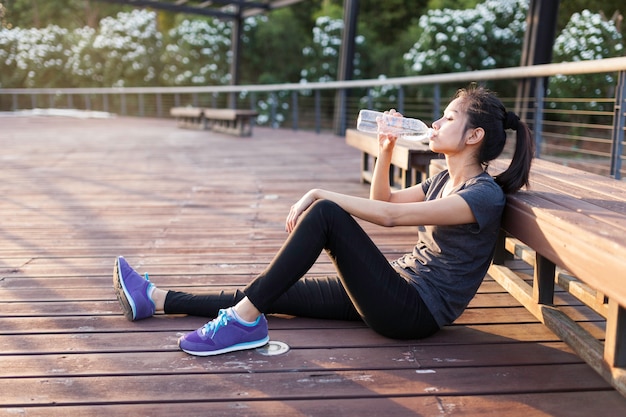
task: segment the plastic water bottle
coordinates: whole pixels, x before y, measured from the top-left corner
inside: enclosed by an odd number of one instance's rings
[[[411,118],[395,116],[381,112],[370,110],[360,110],[357,120],[357,130],[364,132],[377,134],[378,133],[392,133],[409,140],[425,142],[427,143],[431,136],[433,130],[420,120]],[[378,122],[380,120],[380,127]]]

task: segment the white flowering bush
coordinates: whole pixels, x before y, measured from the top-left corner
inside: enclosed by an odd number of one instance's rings
[[[336,19],[326,16],[318,18],[312,32],[313,39],[311,45],[303,48],[302,53],[304,60],[306,64],[301,71],[301,82],[324,82],[337,80],[337,68],[342,40],[342,35],[344,23],[342,19]],[[355,53],[354,72],[354,76],[358,78],[360,71],[359,67],[360,55],[357,49]],[[355,43],[357,47],[363,44],[365,40],[363,36],[357,36]]]
[[[585,10],[580,13],[574,13],[566,26],[556,39],[554,46],[554,62],[568,62],[608,58],[623,55],[624,47],[622,35],[612,20],[608,20],[599,14]],[[613,96],[616,80],[614,74],[587,74],[583,75],[556,75],[549,80],[548,97],[588,97],[607,98]],[[592,102],[584,105],[574,103],[570,105],[570,109],[592,108],[596,110],[602,110],[602,105]],[[554,108],[556,104],[551,102],[550,106]]]
[[[74,30],[69,36],[69,43],[68,58],[66,64],[66,71],[73,76],[70,85],[76,87],[88,87],[94,85],[99,85],[103,78],[102,74],[98,70],[102,68],[101,64],[95,61],[97,54],[93,49],[92,45],[96,36],[96,30],[88,26]]]
[[[477,5],[474,9],[460,10],[443,9],[439,10],[429,10],[427,14],[420,17],[418,25],[421,31],[417,41],[404,56],[407,67],[407,72],[415,74],[428,74],[457,72],[507,67],[519,65],[525,29],[525,21],[528,8],[528,0],[488,0]]]
[[[90,53],[95,70],[96,78],[103,86],[114,86],[118,87],[156,84],[159,67],[159,57],[161,53],[162,41],[162,35],[157,29],[155,12],[144,10],[134,10],[128,13],[119,13],[115,18],[107,17],[101,20],[99,30],[93,41]]]
[[[231,29],[230,24],[216,19],[210,21],[200,20],[185,20],[176,27],[170,30],[168,42],[161,58],[162,66],[161,79],[163,85],[177,86],[182,85],[219,85],[226,84],[230,81],[231,39]]]
[[[0,75],[0,87],[8,87],[16,85],[30,88],[37,87],[51,87],[62,84],[67,81],[65,67],[68,55],[67,46],[68,30],[52,25],[42,29],[35,28],[27,29],[16,28],[12,29],[0,28]]]

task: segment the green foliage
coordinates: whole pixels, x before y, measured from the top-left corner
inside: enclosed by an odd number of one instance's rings
[[[404,56],[409,72],[416,74],[446,73],[508,67],[518,65],[520,61],[528,0],[487,0],[473,9],[461,10],[431,10],[419,19],[419,39]]]
[[[6,15],[7,27],[43,28],[52,25],[58,25],[70,29],[76,29],[84,26],[97,27],[99,21],[102,17],[114,15],[118,12],[126,10],[130,11],[134,8],[108,4],[94,0],[3,0],[7,11]]]
[[[161,84],[166,86],[213,85],[223,85],[228,83],[230,79],[230,64],[228,59],[231,46],[231,25],[217,19],[211,19],[205,20],[197,19],[195,20],[184,20],[177,26],[169,31],[163,54],[161,55],[162,69],[160,73]]]
[[[303,81],[314,82],[322,82],[333,81],[337,79],[337,64],[342,40],[341,36],[343,28],[343,20],[322,16],[317,19],[316,25],[313,29],[313,41],[311,45],[306,47],[301,51],[304,59],[304,65],[301,71],[301,77]]]
[[[620,19],[619,15],[626,13],[626,3],[622,0],[562,0],[559,4],[559,13],[558,18],[557,33],[564,29],[569,22],[574,13],[580,13],[584,10],[588,10],[592,13],[600,15],[607,19],[615,20],[617,29],[621,32],[622,37],[626,37],[626,27],[621,20],[623,16]],[[619,18],[620,22],[616,22]]]
[[[268,16],[257,16],[246,19],[244,25],[245,45],[242,49],[242,55],[240,79],[242,84],[255,83],[265,84],[289,82],[298,82],[300,78],[300,65],[294,65],[294,59],[301,57],[302,45],[305,45],[310,37],[310,29],[296,18],[291,8],[283,8],[273,12]],[[302,60],[298,59],[298,63]]]
[[[607,58],[619,56],[624,53],[623,37],[612,20],[607,20],[599,14],[585,10],[580,13],[574,13],[568,23],[555,40],[554,51],[554,62],[567,62]],[[557,97],[561,98],[572,97],[609,98],[613,96],[616,79],[613,74],[588,74],[584,75],[558,75],[551,78],[548,91],[548,97]],[[592,102],[587,104],[569,104],[569,110],[581,110],[586,109],[603,110],[601,104]],[[552,102],[551,107],[557,106]]]
[[[162,44],[162,36],[156,27],[156,13],[143,10],[134,10],[129,13],[119,13],[116,18],[108,17],[101,20],[99,30],[94,38],[90,51],[90,57],[96,69],[95,78],[101,85],[119,87],[141,85],[158,85],[158,75],[160,71],[159,62]]]
[[[475,8],[479,4],[481,0],[429,0],[427,9],[455,9],[459,10]]]
[[[0,87],[17,85],[28,87],[52,87],[62,85],[66,80],[65,65],[66,61],[67,39],[68,30],[55,26],[50,26],[44,29],[0,29],[0,72],[2,76]]]
[[[427,0],[360,0],[359,21],[368,26],[370,33],[375,36],[371,38],[372,44],[379,48],[388,48],[393,50],[396,41],[401,33],[413,24],[414,20],[424,13],[427,8]],[[396,50],[397,55],[401,54]]]

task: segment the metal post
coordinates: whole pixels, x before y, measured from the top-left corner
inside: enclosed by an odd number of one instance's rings
[[[144,95],[140,93],[139,95],[138,93],[138,104],[139,110],[138,108],[139,114],[139,116],[143,117],[145,115],[144,102]]]
[[[623,70],[619,72],[616,90],[612,135],[612,143],[611,160],[610,175],[617,180],[621,179],[621,162],[623,150],[624,134],[626,122],[626,71]]]
[[[126,95],[123,93],[120,94],[121,106],[121,114],[125,116],[127,115],[126,99]]]
[[[441,93],[440,84],[435,84],[434,86],[433,97],[433,121],[438,120],[440,117],[441,113],[440,109],[441,97]]]
[[[543,78],[540,77],[535,80],[536,84],[535,89],[534,122],[535,150],[535,157],[539,158],[541,153],[542,139],[542,122],[543,118],[544,98],[545,94]]]
[[[355,41],[359,8],[359,0],[343,0],[343,6],[344,14],[343,19],[344,25],[338,67],[337,80],[341,81],[352,80],[354,69]],[[345,135],[346,121],[346,107],[348,90],[342,88],[336,91],[335,108],[335,133],[341,136]]]
[[[320,134],[321,128],[321,109],[320,90],[316,88],[315,93],[315,127],[316,133]]]
[[[277,100],[276,96],[273,92],[269,94],[270,114],[270,125],[273,129],[274,128],[278,127],[276,122],[277,104]]]
[[[294,130],[298,130],[298,93],[296,90],[292,91],[292,129]]]
[[[526,66],[550,63],[552,60],[552,53],[556,30],[559,6],[559,0],[550,0],[546,1],[536,0],[530,0],[527,18],[527,26],[522,51],[521,66]],[[528,120],[534,117],[531,113],[531,104],[534,99],[533,94],[536,90],[534,84],[535,78],[524,78],[519,81],[515,110],[522,120]],[[548,83],[544,83],[545,88]]]
[[[240,63],[242,40],[243,17],[241,11],[241,6],[237,5],[231,6],[237,8],[236,18],[232,20],[231,45],[232,58],[231,61],[231,76],[230,85],[238,85],[240,80]],[[236,92],[232,92],[228,94],[228,107],[234,109],[237,107],[236,98]]]
[[[162,97],[160,93],[157,93],[156,96],[157,117],[162,117]]]
[[[404,114],[404,103],[405,99],[404,90],[401,84],[398,88],[398,98],[397,102],[398,112],[402,114]]]
[[[336,134],[340,136],[345,135],[346,125],[346,101],[347,89],[342,88],[337,91],[337,96],[335,113],[337,118],[337,125]]]

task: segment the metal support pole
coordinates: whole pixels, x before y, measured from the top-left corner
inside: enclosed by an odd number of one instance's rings
[[[354,69],[355,41],[357,22],[359,7],[359,0],[344,0],[344,16],[343,20],[344,24],[338,69],[337,79],[341,81],[352,80]],[[345,135],[346,104],[349,91],[345,89],[340,89],[336,92],[335,107],[335,133],[341,136]]]
[[[242,39],[243,18],[241,14],[241,6],[233,6],[237,8],[237,18],[233,19],[232,23],[231,42],[231,50],[232,54],[231,67],[231,76],[230,85],[238,85],[240,80],[240,63]],[[228,94],[228,107],[234,109],[237,107],[236,98],[236,93],[232,92]]]
[[[275,93],[270,93],[269,97],[270,111],[270,126],[274,128],[278,127],[278,123],[276,122],[277,106],[277,99]]]
[[[293,92],[292,90],[292,129],[294,130],[298,130],[298,109],[299,111],[298,104],[298,92],[294,90]]]
[[[535,80],[536,83],[535,88],[534,121],[535,150],[535,157],[539,158],[541,153],[542,139],[542,127],[545,91],[544,88],[544,79],[540,77]]]
[[[610,175],[617,180],[621,179],[621,164],[623,151],[624,133],[626,126],[626,71],[623,70],[619,72],[616,90],[613,124],[612,135],[612,143],[611,160]]]
[[[404,105],[405,97],[404,90],[402,86],[398,86],[398,95],[397,104],[398,112],[404,115]]]
[[[433,97],[433,121],[437,120],[440,118],[441,112],[440,108],[441,98],[441,91],[440,84],[435,84],[434,86]]]
[[[159,93],[157,93],[156,96],[156,105],[157,117],[162,117],[162,95]]]
[[[139,116],[143,117],[145,115],[144,102],[144,95],[142,94],[138,94],[138,98]]]
[[[320,90],[316,88],[315,93],[315,130],[317,134],[319,134],[321,130],[321,107]]]

